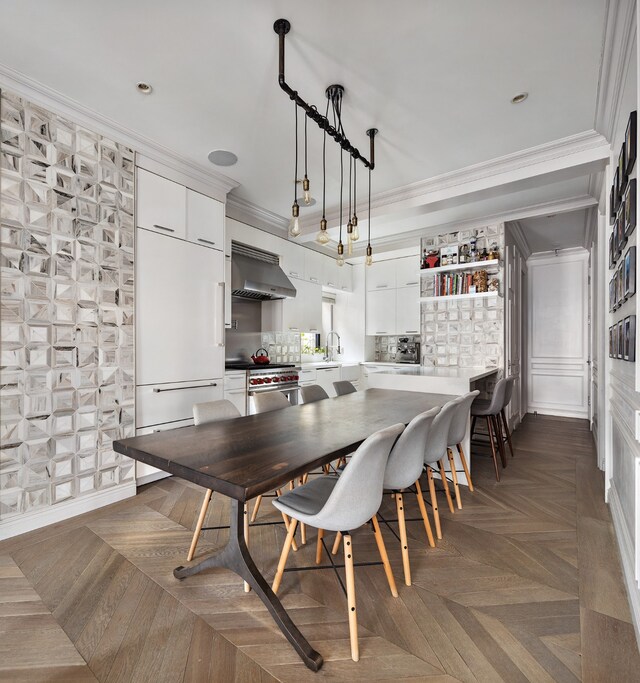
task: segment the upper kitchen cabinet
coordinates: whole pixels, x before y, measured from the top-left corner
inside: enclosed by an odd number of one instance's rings
[[[341,291],[349,292],[353,292],[353,273],[354,267],[345,263],[343,267],[337,267],[339,272],[339,286]]]
[[[163,234],[185,239],[187,231],[186,221],[187,211],[187,192],[186,187],[143,169],[137,168],[137,227],[145,228]]]
[[[418,334],[420,330],[420,286],[418,284],[404,287],[399,287],[395,290],[396,298],[396,328],[395,333],[399,335],[410,334]]]
[[[224,204],[214,199],[195,191],[186,189],[186,238],[190,241],[203,246],[224,250],[224,229],[225,217]]]
[[[396,259],[380,261],[374,262],[371,266],[367,268],[366,276],[367,290],[372,291],[383,289],[392,289],[396,287]]]
[[[392,288],[390,289],[380,289],[367,292],[366,301],[366,335],[392,335],[396,333],[396,290]]]
[[[305,253],[307,250],[303,247],[285,240],[281,240],[279,255],[280,257],[280,265],[287,276],[299,279],[305,279],[306,270]]]
[[[263,301],[262,306],[262,330],[293,332],[320,332],[322,328],[322,285],[295,278],[293,284],[296,289],[296,297],[271,301]]]
[[[323,275],[322,284],[326,287],[338,291],[349,292],[353,291],[353,268],[350,264],[345,264],[341,267],[338,266],[336,260],[328,256],[323,256]]]
[[[315,284],[324,284],[324,262],[326,257],[319,253],[310,249],[302,247],[297,247],[303,250],[304,256],[305,272],[304,279]]]
[[[401,288],[406,287],[420,286],[420,272],[417,265],[419,260],[414,256],[413,256],[399,258],[394,260],[396,271],[396,287]]]

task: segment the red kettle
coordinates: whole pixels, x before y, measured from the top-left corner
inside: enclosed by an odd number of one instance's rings
[[[268,355],[268,351],[262,347],[255,352],[257,354],[251,356],[252,361],[256,364],[269,364],[270,360]],[[263,351],[265,353],[259,353]]]

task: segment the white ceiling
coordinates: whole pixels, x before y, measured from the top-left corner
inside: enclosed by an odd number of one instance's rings
[[[368,155],[367,127],[378,127],[373,193],[395,188],[593,128],[600,63],[606,0],[553,0],[519,1],[405,0],[401,3],[359,0],[310,3],[290,0],[191,1],[186,3],[164,0],[111,0],[97,3],[84,0],[3,0],[0,27],[0,62],[202,165],[209,165],[206,154],[217,147],[231,150],[239,156],[238,165],[220,170],[241,184],[232,194],[281,216],[288,216],[293,197],[293,105],[277,85],[278,38],[271,25],[282,16],[293,23],[286,45],[286,79],[304,98],[324,110],[324,89],[336,81],[346,86],[342,118],[350,140]],[[313,196],[320,198],[320,130],[310,121],[309,168]],[[337,207],[337,144],[329,143],[327,208]],[[155,88],[151,96],[140,95],[133,86],[142,79]],[[510,97],[525,89],[531,94],[524,104],[513,106]],[[539,201],[551,187],[544,188],[523,201]],[[365,173],[361,172],[360,201],[365,197]]]
[[[521,220],[519,222],[526,240],[532,253],[544,252],[553,250],[584,246],[588,225],[587,221],[589,214],[589,209],[570,212]]]

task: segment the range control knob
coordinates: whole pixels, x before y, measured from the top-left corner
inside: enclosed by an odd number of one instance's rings
[[[278,377],[273,377],[273,382],[275,383],[280,381],[280,378]]]
[[[270,377],[265,377],[263,381],[268,384],[268,383],[272,383],[270,382],[272,381]]]
[[[296,381],[299,380],[299,376],[297,374],[292,378]]]
[[[251,379],[250,382],[250,384],[254,385],[258,383],[258,380],[256,379]]]

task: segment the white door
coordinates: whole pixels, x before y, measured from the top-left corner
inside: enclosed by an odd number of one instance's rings
[[[505,375],[514,377],[513,394],[509,405],[506,410],[508,420],[511,429],[515,428],[521,420],[521,358],[522,338],[521,334],[522,328],[522,276],[523,260],[518,250],[513,246],[508,246],[506,252],[507,289],[506,294],[506,356]]]
[[[220,378],[224,375],[224,253],[145,230],[137,230],[136,271],[136,381],[138,385]]]
[[[528,270],[529,323],[528,328],[528,412],[583,418],[587,419],[589,415],[588,398],[589,360],[588,349],[588,252],[584,250],[571,250],[567,254],[548,257],[533,257],[527,262]]]

